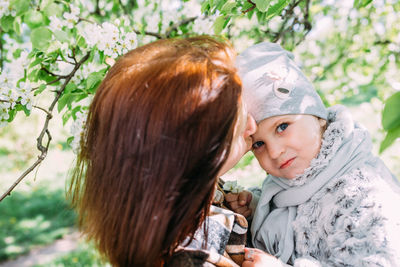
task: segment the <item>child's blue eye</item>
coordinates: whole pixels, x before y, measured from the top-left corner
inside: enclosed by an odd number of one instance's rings
[[[280,133],[284,131],[288,126],[288,123],[281,123],[277,128],[277,132]]]
[[[253,142],[252,149],[254,150],[260,148],[263,144],[264,146],[264,142],[262,141],[258,141],[254,143]]]

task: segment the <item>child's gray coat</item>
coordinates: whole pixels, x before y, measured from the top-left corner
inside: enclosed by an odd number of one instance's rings
[[[319,155],[313,160],[310,167],[300,176],[291,181],[287,180],[282,183],[282,178],[268,176],[263,185],[261,197],[253,218],[253,223],[251,227],[253,245],[270,253],[280,256],[286,253],[290,258],[283,261],[293,262],[295,266],[400,266],[400,186],[397,180],[379,159],[370,154],[370,145],[361,148],[360,162],[349,168],[346,163],[335,157],[338,152],[356,127],[349,112],[343,106],[336,106],[329,109],[328,122],[328,127],[325,132]],[[323,185],[314,190],[313,195],[296,205],[289,204],[296,201],[298,188],[306,187],[312,181],[318,179],[326,179]],[[336,162],[344,165],[339,166],[341,170],[346,169],[344,173],[327,178],[317,177]],[[288,204],[282,204],[279,194],[291,191],[292,195],[288,198]],[[364,146],[371,143],[359,142]],[[365,138],[369,138],[367,133]]]

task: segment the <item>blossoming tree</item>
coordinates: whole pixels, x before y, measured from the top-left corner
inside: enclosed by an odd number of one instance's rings
[[[376,98],[387,102],[383,112],[383,126],[387,133],[380,150],[391,145],[400,135],[400,91],[400,81],[398,76],[400,48],[400,29],[394,26],[400,23],[400,5],[397,1],[369,0],[340,1],[320,0],[269,0],[99,0],[0,0],[0,127],[5,127],[12,122],[18,112],[22,112],[29,116],[32,109],[42,110],[45,120],[37,140],[38,158],[0,197],[0,201],[8,195],[26,175],[33,171],[45,158],[52,138],[49,124],[55,109],[62,114],[63,124],[72,119],[71,137],[67,140],[73,149],[77,150],[89,103],[98,86],[109,68],[118,57],[137,46],[157,39],[200,34],[220,34],[230,39],[238,51],[256,42],[267,40],[280,43],[286,48],[295,52],[300,58],[305,70],[329,105],[348,100],[361,102]],[[45,105],[38,105],[36,99],[47,93],[51,95]]]

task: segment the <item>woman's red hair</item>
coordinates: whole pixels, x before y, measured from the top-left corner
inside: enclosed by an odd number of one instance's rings
[[[191,237],[202,222],[209,208],[218,172],[228,157],[236,121],[241,90],[241,84],[233,64],[233,51],[229,45],[209,37],[195,37],[197,38],[161,40],[138,48],[121,57],[110,70],[98,90],[91,105],[81,145],[81,149],[73,175],[69,193],[73,204],[78,209],[80,226],[90,239],[94,240],[101,253],[106,256],[113,266],[160,266],[166,261],[177,246],[187,237]]]

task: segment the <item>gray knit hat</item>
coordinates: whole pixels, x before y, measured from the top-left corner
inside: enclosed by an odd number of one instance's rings
[[[314,115],[320,118],[326,119],[327,113],[325,106],[313,86],[304,75],[293,60],[293,54],[283,49],[279,44],[264,42],[252,46],[248,48],[237,57],[236,63],[243,85],[243,99],[247,106],[250,113],[258,123],[267,118],[278,115],[299,114],[305,114]]]

